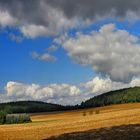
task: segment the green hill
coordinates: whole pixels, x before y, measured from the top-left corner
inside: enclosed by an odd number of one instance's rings
[[[119,89],[121,90],[112,91],[96,96],[86,101],[81,103],[81,108],[96,107],[108,105],[115,104],[122,104],[127,103],[140,102],[140,87],[132,87],[134,88]]]
[[[17,101],[17,102],[1,103],[0,106],[0,110],[3,110],[9,113],[28,113],[41,112],[45,112],[56,111],[65,110],[65,107],[60,105],[48,103],[46,103],[38,101]]]

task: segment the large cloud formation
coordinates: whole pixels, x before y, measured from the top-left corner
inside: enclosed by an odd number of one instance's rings
[[[65,36],[61,39],[56,39],[67,51],[69,56],[76,62],[83,65],[90,65],[94,71],[109,78],[103,79],[96,77],[92,79],[92,80],[78,85],[62,84],[51,84],[46,86],[42,86],[37,84],[28,84],[9,81],[5,87],[5,93],[0,94],[0,101],[31,100],[38,100],[62,104],[76,104],[84,100],[107,91],[134,86],[140,86],[140,80],[135,77],[140,75],[140,45],[138,42],[138,38],[123,30],[116,29],[115,25],[110,24],[104,26],[97,32],[94,31],[88,34],[78,33],[75,38],[72,38],[67,36],[65,41]],[[54,36],[63,33],[63,32],[72,28],[82,27],[93,23],[94,21],[108,17],[119,19],[138,19],[140,12],[140,0],[72,0],[68,1],[64,0],[0,0],[0,28],[12,27],[19,30],[26,38],[35,38],[39,36]],[[56,58],[49,53],[57,48],[54,47],[48,50],[48,52],[43,54],[33,53],[32,57],[36,59],[48,61],[48,60],[55,61]],[[22,41],[20,38],[11,34],[10,36],[12,40]]]
[[[99,31],[94,31],[88,34],[80,33],[76,33],[78,34],[74,37],[70,37],[66,36],[59,39],[55,39],[55,42],[57,42],[61,44],[67,51],[69,56],[76,62],[83,65],[90,65],[93,69],[96,72],[104,76],[109,76],[111,80],[116,81],[130,82],[133,77],[140,76],[140,60],[140,54],[140,45],[138,42],[138,38],[135,36],[130,34],[125,30],[121,30],[116,28],[114,24],[108,24],[103,26],[102,26]]]
[[[140,1],[138,0],[83,0],[73,0],[69,1],[63,0],[12,0],[1,0],[0,3],[0,25],[3,27],[10,26],[18,27],[23,34],[27,37],[32,38],[34,38],[38,36],[43,36],[54,35],[58,34],[63,31],[71,28],[88,24],[98,19],[106,17],[125,18],[137,18],[139,17],[140,9],[139,4],[140,6]]]
[[[42,86],[37,84],[27,84],[18,82],[14,82],[12,81],[8,82],[6,86],[5,87],[5,93],[1,94],[0,95],[0,102],[14,101],[25,100],[38,100],[48,102],[61,104],[66,105],[78,104],[87,99],[96,95],[98,95],[105,92],[122,88],[132,87],[136,86],[140,86],[140,79],[134,79],[130,82],[126,84],[126,83],[119,82],[115,82],[108,78],[104,79],[97,77],[95,77],[89,81],[78,85],[73,85],[62,83],[64,84],[51,84],[46,86]]]

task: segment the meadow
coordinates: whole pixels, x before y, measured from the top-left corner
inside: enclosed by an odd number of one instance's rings
[[[78,132],[82,132],[87,131],[92,129],[107,128],[124,125],[133,124],[140,124],[140,103],[129,103],[131,104],[114,105],[103,107],[96,108],[84,109],[79,110],[62,112],[46,113],[36,113],[30,114],[31,116],[32,121],[31,123],[23,124],[12,124],[0,125],[0,140],[29,140],[38,140],[45,139],[49,138],[53,136],[58,136],[65,133]]]

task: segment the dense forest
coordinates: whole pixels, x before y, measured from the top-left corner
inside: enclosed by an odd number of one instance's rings
[[[28,113],[43,112],[60,111],[78,109],[84,108],[97,107],[104,106],[114,104],[120,104],[136,102],[140,102],[140,87],[132,87],[134,88],[119,89],[121,90],[112,91],[96,96],[86,101],[81,103],[80,105],[72,106],[65,106],[54,104],[37,101],[21,101],[5,103],[1,103],[0,106],[0,111],[4,111],[8,113]]]
[[[119,89],[121,90],[112,91],[96,96],[86,101],[81,103],[81,108],[96,107],[104,106],[114,104],[122,104],[127,103],[140,102],[140,87],[132,87],[134,88]]]
[[[63,110],[66,108],[63,106],[55,104],[47,103],[46,103],[38,101],[17,101],[17,102],[1,103],[0,106],[0,110],[3,110],[8,113],[28,113],[43,112],[58,111]]]

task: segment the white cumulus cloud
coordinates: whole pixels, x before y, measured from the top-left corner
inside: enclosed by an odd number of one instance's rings
[[[47,86],[43,86],[36,84],[24,84],[24,83],[9,81],[5,87],[5,89],[6,93],[4,95],[6,100],[15,100],[13,101],[20,100],[33,100],[48,101],[55,100],[54,102],[62,98],[66,98],[76,96],[78,96],[80,92],[80,89],[74,85],[64,84],[51,84]]]
[[[140,75],[140,45],[138,42],[138,38],[125,30],[117,29],[114,24],[108,24],[103,26],[102,26],[99,31],[93,31],[89,34],[79,33],[74,37],[70,37],[66,36],[55,40],[58,42],[67,50],[69,56],[76,62],[82,65],[88,65],[92,67],[94,71],[102,75],[110,77],[111,80],[117,81],[130,82],[132,78]]]
[[[80,83],[79,85],[73,85],[62,83],[64,84],[51,84],[44,86],[42,86],[38,84],[27,84],[19,82],[15,82],[11,81],[7,82],[6,86],[5,87],[5,93],[1,94],[0,95],[0,102],[14,101],[29,100],[34,100],[48,102],[60,104],[65,105],[69,105],[80,104],[81,102],[86,100],[90,98],[108,91],[114,90],[131,87],[138,86],[140,86],[140,80],[139,78],[135,78],[130,81],[129,83],[117,82],[112,81],[110,78],[105,78],[95,77],[92,79],[84,83]]]

